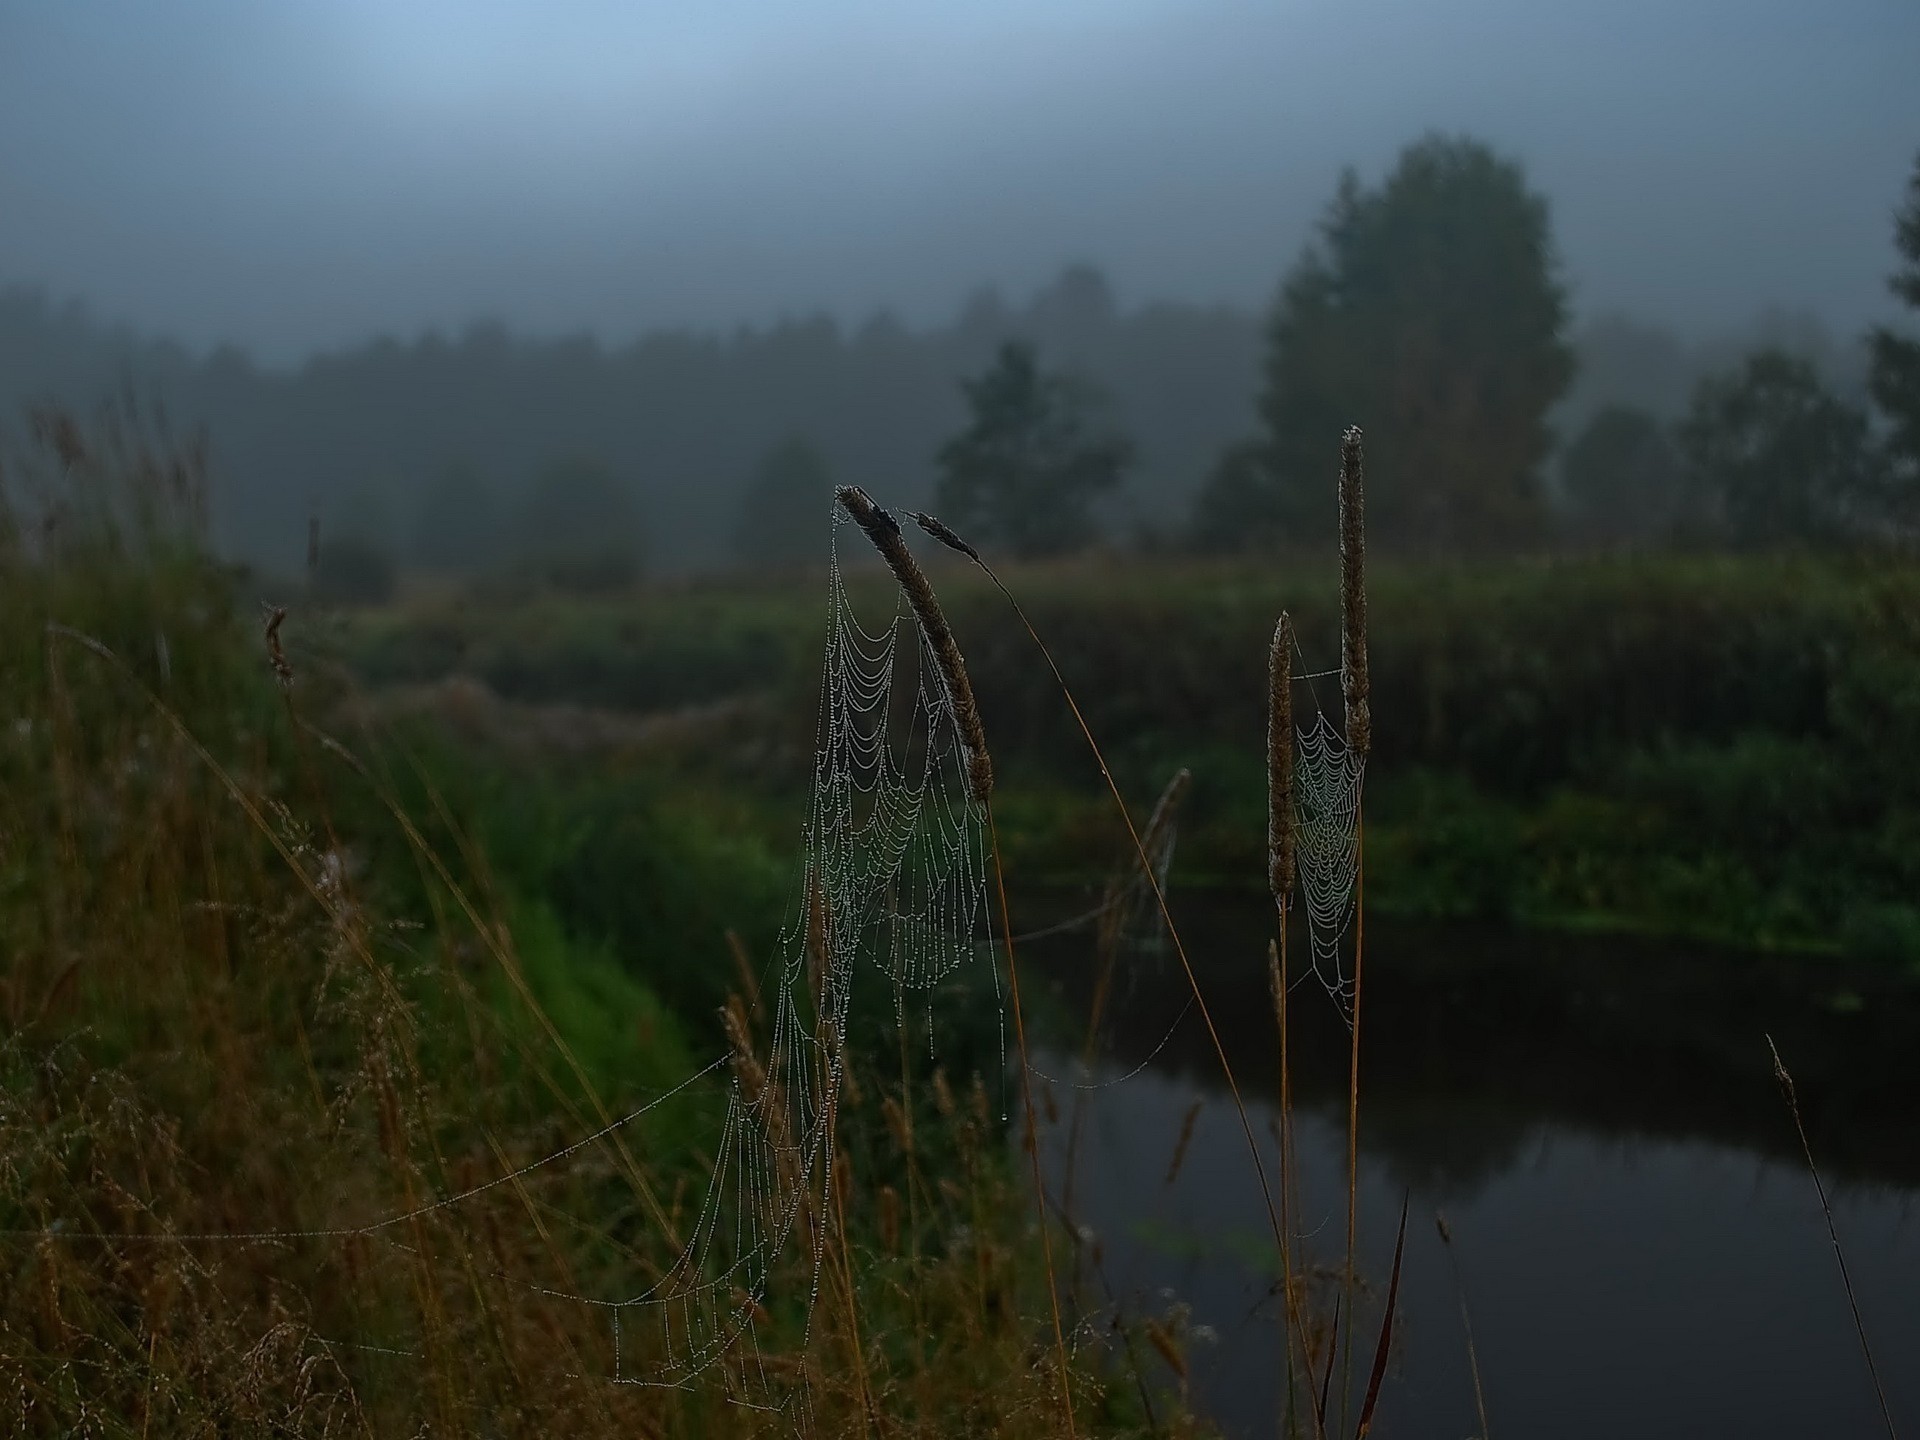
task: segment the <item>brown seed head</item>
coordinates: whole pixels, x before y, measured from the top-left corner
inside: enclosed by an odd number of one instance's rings
[[[733,1054],[733,1066],[748,1102],[757,1099],[765,1084],[765,1073],[754,1051],[744,1004],[738,994],[729,994],[727,1003],[721,1010],[722,1023]]]
[[[279,632],[288,612],[282,607],[269,607],[264,628],[264,637],[271,667],[283,690],[290,689],[294,678],[294,673],[284,651]]]
[[[1364,507],[1364,467],[1362,433],[1358,426],[1347,429],[1342,441],[1339,501],[1343,628],[1342,667],[1348,749],[1363,757],[1370,751],[1371,736],[1366,613]]]
[[[1145,1323],[1146,1336],[1155,1350],[1184,1385],[1188,1372],[1186,1359],[1175,1336],[1157,1320],[1150,1318]]]
[[[930,536],[948,547],[966,556],[984,567],[984,563],[976,549],[936,517],[924,513],[908,511],[908,515]]]
[[[1277,623],[1270,649],[1270,697],[1268,725],[1269,833],[1269,876],[1271,893],[1278,909],[1284,916],[1295,877],[1294,734],[1291,666],[1295,635],[1289,615],[1283,612]]]
[[[959,647],[952,634],[931,585],[910,552],[893,517],[858,486],[844,486],[837,491],[837,500],[867,535],[906,594],[947,687],[961,741],[965,749],[970,790],[977,802],[985,806],[991,793],[993,773],[979,712]]]

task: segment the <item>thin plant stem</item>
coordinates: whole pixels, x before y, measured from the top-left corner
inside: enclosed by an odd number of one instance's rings
[[[1292,1122],[1288,1006],[1290,980],[1287,953],[1288,905],[1278,902],[1279,932],[1278,946],[1269,953],[1274,957],[1274,998],[1279,1051],[1279,1199],[1282,1228],[1280,1250],[1284,1326],[1283,1353],[1286,1372],[1286,1416],[1290,1424],[1298,1412],[1293,1348],[1297,1340],[1310,1375],[1311,1364],[1297,1303],[1292,1258],[1292,1208],[1289,1187],[1298,1183],[1292,1146]]]
[[[1462,1322],[1480,1430],[1478,1440],[1490,1440],[1488,1422],[1482,1380],[1461,1271],[1453,1246],[1452,1235],[1443,1215],[1436,1211],[1435,1216],[1436,1226],[1448,1258]]]
[[[1348,1099],[1346,1251],[1344,1282],[1345,1306],[1350,1332],[1354,1324],[1354,1298],[1356,1279],[1359,1079],[1364,963],[1364,824],[1356,820],[1355,960]],[[1350,1338],[1342,1368],[1341,1428],[1344,1432],[1347,1408],[1350,1398],[1353,1345]]]
[[[1795,1085],[1771,1037],[1766,1035],[1773,1058],[1776,1078],[1782,1089],[1818,1196],[1862,1351],[1890,1440],[1898,1440],[1888,1401],[1873,1356],[1827,1195],[1815,1163],[1797,1101]]]
[[[1092,754],[1126,827],[1200,1013],[1240,1120],[1256,1172],[1277,1246],[1282,1238],[1280,1220],[1274,1196],[1239,1086],[1167,902],[1164,891],[1104,755],[1053,656],[1016,599],[990,568],[976,558],[976,562],[1007,600],[1046,662]]]
[[[1061,1388],[1061,1400],[1070,1440],[1076,1435],[1070,1382],[1051,1246],[1051,1231],[1039,1154],[1040,1140],[1033,1103],[1033,1077],[1026,1038],[1010,916],[997,831],[990,802],[985,806],[1009,977],[1010,996],[1014,1013],[1016,1040],[1022,1071],[1022,1092],[1031,1165]]]

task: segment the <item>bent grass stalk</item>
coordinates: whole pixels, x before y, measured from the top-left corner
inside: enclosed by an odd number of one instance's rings
[[[961,653],[930,583],[911,554],[893,517],[856,485],[838,489],[836,499],[868,537],[896,579],[913,610],[946,685],[967,759],[969,787],[987,819],[1022,1074],[1022,1092],[1028,1136],[1032,1137],[1030,1156],[1064,1414],[1070,1438],[1076,1434],[1070,1379],[1051,1244],[1051,1234],[1033,1102],[1033,1078],[1025,1032],[1012,930],[999,843],[991,802],[993,772],[978,708]]]

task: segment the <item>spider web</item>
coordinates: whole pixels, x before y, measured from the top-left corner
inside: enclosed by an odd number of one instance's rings
[[[1342,730],[1328,718],[1313,682],[1344,674],[1344,668],[1294,675],[1294,684],[1307,684],[1312,720],[1294,728],[1294,871],[1308,925],[1308,947],[1313,973],[1351,1026],[1354,1021],[1354,979],[1341,958],[1347,933],[1354,923],[1359,875],[1359,803],[1367,775],[1367,756],[1353,753]]]
[[[1351,1023],[1354,983],[1342,959],[1343,941],[1354,919],[1359,862],[1359,823],[1366,757],[1354,753],[1317,703],[1310,723],[1295,728],[1295,798],[1297,883],[1309,931],[1312,971]]]
[[[802,1340],[810,1333],[836,1219],[836,1131],[845,1070],[843,1047],[857,970],[866,962],[888,977],[902,1025],[910,996],[923,1005],[931,1044],[935,989],[986,954],[997,1009],[1002,990],[991,959],[985,810],[973,795],[953,700],[924,630],[898,591],[885,626],[869,631],[855,613],[839,558],[839,529],[850,520],[836,504],[814,774],[796,899],[760,987],[772,1002],[764,1047],[748,1030],[742,1009],[729,1007],[733,1054],[712,1060],[675,1087],[583,1139],[479,1185],[361,1225],[336,1228],[115,1237],[123,1243],[256,1243],[303,1239],[394,1238],[403,1223],[453,1208],[583,1150],[731,1065],[724,1117],[700,1206],[676,1260],[644,1291],[610,1298],[515,1281],[550,1301],[601,1308],[613,1327],[614,1383],[683,1388],[725,1361],[728,1398],[755,1408],[781,1408],[803,1429],[812,1415],[806,1373],[767,1363],[758,1342],[772,1306],[800,1314]],[[16,1238],[75,1240],[87,1237],[51,1230],[4,1232]],[[658,1347],[628,1343],[650,1325],[657,1327]],[[629,1367],[628,1350],[645,1348],[646,1361]],[[1005,1018],[1000,1010],[1001,1069],[1005,1069]],[[803,1297],[790,1293],[793,1276],[805,1276]]]
[[[683,1386],[745,1343],[739,1371],[771,1399],[776,1387],[759,1357],[757,1332],[787,1262],[811,1277],[803,1304],[808,1329],[818,1299],[835,1213],[836,1126],[845,1071],[842,1053],[856,973],[865,961],[890,980],[901,1024],[911,995],[925,1006],[930,1042],[934,989],[979,958],[990,934],[984,811],[971,794],[953,701],[921,626],[897,593],[894,613],[879,631],[866,629],[854,610],[837,553],[840,526],[850,522],[836,505],[817,750],[798,897],[771,962],[771,1022],[763,1060],[737,1018],[732,1024],[736,1047],[726,1113],[708,1189],[683,1251],[658,1284],[612,1305],[617,1336],[645,1318],[661,1327],[663,1357],[621,1383]],[[988,961],[998,1004],[999,973]]]

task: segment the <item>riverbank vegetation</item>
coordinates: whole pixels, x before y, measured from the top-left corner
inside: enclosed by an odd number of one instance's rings
[[[1574,556],[1471,565],[1376,563],[1373,580],[1378,763],[1370,786],[1369,901],[1386,914],[1636,930],[1910,961],[1920,956],[1920,787],[1902,758],[1920,744],[1920,581],[1902,554]],[[822,618],[813,580],[688,584],[609,597],[430,595],[341,617],[331,640],[365,686],[527,730],[555,711],[589,739],[608,711],[653,722],[631,728],[721,793],[798,787],[807,770],[796,722],[810,703]],[[1282,558],[1257,564],[1090,557],[1009,573],[1088,713],[1129,793],[1144,802],[1182,765],[1196,777],[1178,860],[1182,885],[1254,889],[1262,883],[1260,678],[1247,667],[1279,609],[1291,603],[1305,653],[1326,669],[1338,663],[1337,584],[1323,562]],[[1002,601],[958,568],[938,576],[1008,775],[1007,842],[1028,879],[1071,885],[1099,878],[1120,843],[1076,731]]]
[[[826,1243],[782,1252],[750,1343],[727,1348],[684,1387],[616,1383],[685,1364],[687,1337],[608,1309],[671,1273],[713,1168],[729,1072],[749,1073],[769,1040],[755,979],[789,895],[785,859],[721,811],[668,804],[653,776],[600,765],[592,784],[414,726],[374,732],[343,682],[303,640],[306,614],[251,613],[245,585],[201,548],[195,462],[127,426],[98,434],[43,414],[33,461],[8,479],[49,504],[0,509],[0,933],[5,939],[0,1056],[0,1427],[13,1434],[718,1434],[855,1431],[883,1415],[888,1434],[1055,1433],[1060,1377],[1031,1351],[1044,1301],[1024,1196],[1007,1156],[997,1050],[969,1051],[965,1019],[937,1060],[871,1045],[862,1027],[893,1019],[884,998],[855,1011],[833,1169],[836,1215],[808,1218]],[[1070,1373],[1080,1433],[1132,1433],[1179,1410],[1172,1380],[1122,1379],[1093,1355]],[[803,1412],[758,1412],[769,1388],[803,1396]]]

